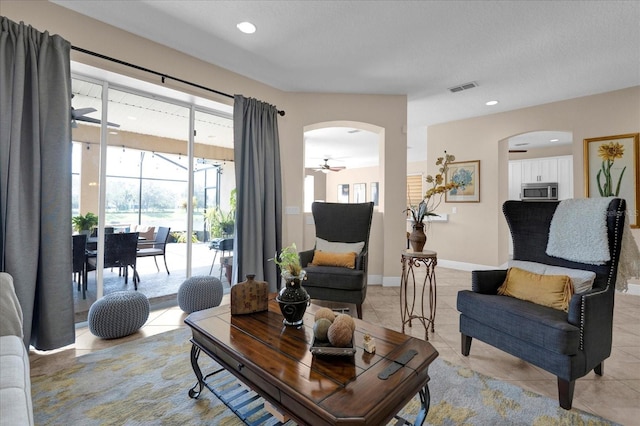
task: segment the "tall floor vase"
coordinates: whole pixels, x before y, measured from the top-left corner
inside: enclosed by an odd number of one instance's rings
[[[414,222],[412,226],[413,226],[413,230],[410,234],[409,239],[411,247],[414,252],[422,252],[427,240],[426,235],[424,231],[424,223],[420,222]]]

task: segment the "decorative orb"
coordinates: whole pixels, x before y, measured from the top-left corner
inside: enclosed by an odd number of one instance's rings
[[[349,315],[345,314],[341,314],[337,316],[336,317],[334,321],[335,322],[343,322],[347,324],[350,328],[352,332],[354,332],[356,327],[354,319]]]
[[[328,330],[332,323],[328,319],[324,318],[319,318],[314,324],[313,331],[314,329],[314,336],[316,340],[323,341],[328,341]]]
[[[331,309],[324,307],[318,310],[315,315],[315,321],[318,321],[318,319],[324,318],[330,321],[331,322],[333,322],[335,318],[335,314]]]
[[[345,322],[340,321],[338,322],[334,321],[329,328],[327,335],[330,343],[335,347],[348,347],[352,340],[353,333],[349,325]]]

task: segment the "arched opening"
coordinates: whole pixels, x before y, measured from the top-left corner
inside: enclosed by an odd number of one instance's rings
[[[310,210],[311,202],[317,201],[355,203],[374,201],[374,218],[372,224],[369,252],[369,284],[380,284],[382,275],[383,241],[384,184],[383,159],[385,136],[384,128],[366,123],[349,121],[333,121],[304,126],[304,231],[303,235],[305,247],[313,247],[315,243],[315,228]],[[370,278],[379,275],[380,279]]]
[[[573,175],[573,133],[568,131],[552,130],[526,132],[508,137],[499,142],[507,144],[508,154],[508,165],[507,169],[508,193],[505,199],[516,200],[526,199],[523,187],[533,187],[550,183],[557,184],[557,194],[549,194],[551,198],[560,200],[573,198],[574,194]],[[509,256],[513,254],[511,238],[508,237]]]

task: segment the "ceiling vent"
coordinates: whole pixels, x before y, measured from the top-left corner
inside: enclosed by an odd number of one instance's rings
[[[465,90],[466,90],[477,87],[479,85],[475,82],[471,82],[467,83],[452,87],[448,88],[449,91],[453,93],[459,92]]]

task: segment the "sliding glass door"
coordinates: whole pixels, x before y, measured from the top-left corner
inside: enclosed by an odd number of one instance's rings
[[[72,83],[74,108],[85,115],[77,121],[73,133],[74,142],[72,176],[73,187],[72,210],[74,216],[91,212],[100,215],[102,228],[94,232],[91,249],[98,247],[99,232],[140,232],[139,248],[163,247],[163,255],[154,257],[140,257],[135,261],[140,281],[137,288],[151,299],[174,296],[181,283],[192,274],[219,276],[220,266],[211,269],[214,252],[209,249],[211,234],[206,212],[211,210],[230,209],[230,198],[235,185],[235,174],[233,168],[233,128],[231,114],[194,106],[179,100],[74,75]],[[122,271],[104,269],[103,273],[89,273],[87,300],[78,302],[85,307],[104,294],[123,289],[133,290],[132,271],[126,285],[120,275]],[[157,241],[158,231],[169,228],[168,242]],[[106,97],[106,120],[102,113],[102,95]],[[104,182],[104,199],[101,204],[100,182]],[[94,253],[99,258],[103,253]]]

